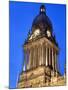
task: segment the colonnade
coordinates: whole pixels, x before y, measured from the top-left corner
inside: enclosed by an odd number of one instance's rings
[[[40,65],[51,66],[53,69],[54,70],[56,71],[57,69],[57,51],[53,48],[48,45],[44,44],[41,45],[41,44],[38,46],[34,46],[29,49],[28,48],[25,52],[25,60],[26,70],[28,70],[39,66]]]

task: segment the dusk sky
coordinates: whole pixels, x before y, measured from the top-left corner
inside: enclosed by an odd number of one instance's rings
[[[23,65],[24,55],[22,44],[23,45],[26,38],[27,40],[28,33],[31,28],[32,24],[32,23],[34,19],[39,13],[40,7],[43,4],[39,3],[32,3],[20,2],[10,1],[9,6],[9,20],[10,18],[9,24],[10,22],[9,26],[10,41],[9,40],[10,48],[10,63],[9,68],[10,66],[9,75],[10,73],[9,78],[9,88],[16,88],[17,83],[18,81],[19,75],[23,69]],[[59,70],[62,75],[64,74],[64,68],[66,57],[66,7],[65,5],[55,4],[44,4],[46,8],[46,13],[47,15],[50,19],[52,23],[53,27],[53,31],[56,37],[56,42],[57,40],[60,49],[59,52],[58,61],[60,69],[61,70]]]

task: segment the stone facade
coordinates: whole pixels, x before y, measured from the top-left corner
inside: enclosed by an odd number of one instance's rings
[[[17,88],[21,88],[36,87],[54,86],[65,85],[65,78],[63,75],[62,77],[58,70],[58,63],[57,61],[59,52],[59,48],[54,35],[53,36],[52,26],[50,21],[48,17],[46,16],[45,7],[42,5],[40,8],[40,12],[39,16],[36,17],[32,25],[32,32],[29,36],[27,40],[24,45],[24,61],[25,71],[22,71],[22,72],[19,79],[18,83]]]
[[[56,86],[65,85],[65,78],[63,76],[59,76],[59,75],[57,72],[55,76],[54,77],[53,71],[50,71],[52,70],[47,67],[43,66],[40,66],[32,70],[24,72],[20,75],[20,80],[18,84],[18,87],[16,88],[24,88],[35,87],[39,87],[52,86]],[[50,74],[50,72],[51,72],[51,73]]]

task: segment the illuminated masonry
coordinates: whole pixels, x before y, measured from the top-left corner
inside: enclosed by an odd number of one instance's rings
[[[50,20],[46,14],[46,10],[43,4],[40,8],[40,12],[38,16],[37,15],[33,22],[31,30],[32,30],[31,34],[30,32],[28,38],[24,45],[24,52],[25,56],[24,61],[25,71],[22,71],[21,76],[20,74],[20,78],[18,82],[17,88],[21,88],[34,87],[52,86],[61,85],[65,85],[65,79],[63,75],[62,77],[58,71],[57,59],[59,52],[58,44],[57,43],[55,37],[55,35],[53,35],[53,29],[52,24]]]

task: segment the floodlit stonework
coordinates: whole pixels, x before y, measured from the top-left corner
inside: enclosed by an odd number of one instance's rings
[[[33,31],[29,33],[27,40],[24,45],[24,61],[25,71],[22,71],[22,73],[20,75],[18,83],[17,88],[22,88],[35,87],[39,87],[54,86],[65,85],[66,83],[66,75],[64,76],[61,75],[58,70],[58,63],[57,61],[58,57],[57,59],[59,52],[59,47],[56,41],[55,36],[54,34],[53,36],[53,30],[52,25],[50,20],[46,14],[46,10],[44,6],[42,5],[40,8],[40,12],[38,16],[34,19],[31,30]]]
[[[54,75],[53,70],[52,72],[49,68],[48,70],[48,67],[42,66],[38,66],[40,67],[33,69],[35,70],[26,71],[28,72],[23,72],[20,76],[20,82],[18,84],[18,88],[22,88],[33,87],[39,87],[52,86],[56,86],[65,85],[66,84],[65,79],[62,75],[61,77],[57,72],[55,76]],[[50,75],[50,71],[51,73],[51,78]],[[47,75],[46,73],[47,71]]]

